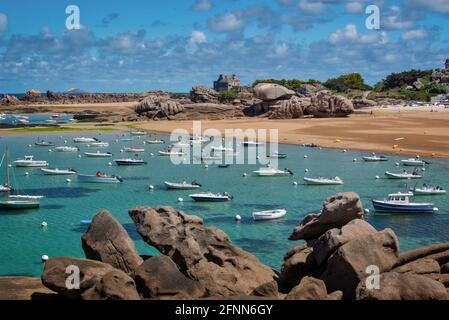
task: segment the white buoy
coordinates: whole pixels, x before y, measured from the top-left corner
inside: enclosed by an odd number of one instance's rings
[[[67,184],[68,183],[71,183],[71,179],[67,178],[69,179],[66,179]]]
[[[420,158],[420,155],[416,155],[416,158]]]
[[[357,162],[357,158],[355,158],[354,157],[353,162]]]
[[[395,165],[398,166],[400,165],[397,161]]]
[[[295,186],[299,185],[298,184],[297,181],[294,181],[293,184]]]
[[[49,259],[48,255],[42,255],[41,259],[44,263],[45,262]]]
[[[425,171],[427,169],[423,168],[422,167],[421,171]]]
[[[67,140],[64,140],[64,143],[67,144]]]
[[[13,166],[10,164],[8,164],[8,167],[11,168]]]
[[[78,154],[78,158],[81,158],[83,156],[79,155]]]
[[[122,154],[124,152],[122,148],[120,151]]]
[[[347,152],[347,150],[345,149],[343,149],[343,152]]]
[[[149,185],[149,188],[150,190],[154,190],[154,186],[153,185]]]
[[[183,202],[183,198],[181,197],[180,196],[177,200],[179,201],[177,202]]]
[[[112,166],[112,162],[110,162],[109,161],[108,166]]]
[[[205,166],[204,164],[204,168],[208,169],[206,168],[210,167],[206,164]]]
[[[305,155],[304,154],[304,158],[307,158],[309,156]]]
[[[241,221],[242,219],[242,217],[241,216],[237,214],[235,217],[236,222],[237,221]]]
[[[27,146],[31,147],[33,145],[30,144]]]
[[[377,174],[375,177],[376,179],[380,179],[380,178]]]
[[[154,156],[154,154],[152,153],[150,153],[150,156]]]
[[[146,141],[143,141],[144,146],[146,143]]]
[[[367,215],[370,211],[370,210],[366,208],[365,210],[364,208],[364,211]]]
[[[43,221],[41,224],[41,227],[46,228],[48,226],[47,222]]]
[[[309,170],[310,169],[307,169],[303,170],[307,173]]]
[[[28,176],[29,174],[29,172],[25,172],[25,175]]]
[[[246,177],[247,175],[247,173],[243,173],[243,175],[241,176]]]
[[[52,152],[54,150],[50,149],[49,148],[48,152]]]
[[[433,211],[437,212],[438,211],[440,210],[436,207],[434,207]]]

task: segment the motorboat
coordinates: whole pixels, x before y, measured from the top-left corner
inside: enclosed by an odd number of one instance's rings
[[[84,152],[84,155],[87,157],[98,157],[102,158],[107,157],[111,157],[114,155],[110,152],[102,152],[98,151],[96,152]]]
[[[94,142],[90,143],[90,145],[88,146],[93,147],[109,147],[109,143],[108,142],[104,142],[98,141],[99,142]]]
[[[60,146],[53,149],[58,152],[78,152],[79,150],[79,148],[78,147],[64,146]]]
[[[191,142],[194,143],[204,143],[209,141],[209,139],[201,136],[192,136],[194,137],[190,137]]]
[[[185,181],[181,182],[183,183],[178,183],[165,181],[164,184],[166,185],[167,189],[172,189],[185,190],[196,189],[201,188],[201,184],[200,184],[195,181],[188,183]]]
[[[99,141],[95,138],[79,137],[77,137],[72,140],[76,143],[91,143]]]
[[[338,177],[330,178],[318,177],[320,178],[314,178],[304,177],[303,179],[307,185],[340,185],[344,184],[343,180],[342,179]]]
[[[230,167],[230,164],[219,164],[218,167],[221,168],[226,168]]]
[[[173,147],[178,148],[188,148],[190,147],[190,143],[185,143],[178,141],[177,143],[176,141],[173,145]]]
[[[224,202],[228,201],[232,199],[232,196],[231,196],[227,193],[226,192],[222,194],[216,193],[208,192],[206,193],[190,194],[189,197],[196,201],[203,202]]]
[[[402,165],[407,166],[424,166],[429,163],[425,161],[418,158],[411,158],[407,159],[401,160]]]
[[[252,172],[257,176],[288,176],[293,175],[293,172],[287,168],[282,170],[271,167],[263,167],[258,170]]]
[[[43,140],[37,140],[35,143],[36,146],[41,147],[45,147],[54,146],[54,144],[52,142]]]
[[[414,194],[409,192],[410,193],[397,193],[389,194],[387,199],[381,200],[372,200],[373,205],[376,212],[395,213],[432,213],[438,210],[433,203],[419,202],[410,202],[410,198]]]
[[[267,157],[271,158],[284,159],[287,157],[287,154],[283,153],[279,153],[275,152],[277,153],[273,153],[267,156]]]
[[[9,186],[6,184],[0,184],[0,192],[9,192],[14,190]]]
[[[409,190],[416,196],[423,195],[442,195],[446,194],[446,190],[438,186],[434,187],[435,186],[427,186],[425,183],[422,187],[418,188],[416,187]]]
[[[121,140],[123,142],[128,142],[133,141],[133,138],[131,137],[122,137]]]
[[[4,201],[0,201],[0,209],[17,210],[35,209],[40,207],[40,203],[39,201],[31,200],[6,200]]]
[[[222,160],[222,156],[220,155],[212,156],[204,155],[200,157],[195,156],[196,159],[203,161],[218,161]]]
[[[124,146],[123,151],[131,153],[140,153],[145,152],[145,149],[143,148],[129,147],[125,147]]]
[[[73,169],[69,168],[67,169],[49,168],[42,168],[40,169],[44,174],[49,175],[75,175],[78,173]]]
[[[286,215],[287,211],[284,209],[278,209],[274,210],[269,210],[265,211],[255,212],[252,213],[253,219],[253,220],[257,221],[268,220],[278,219],[283,217]]]
[[[363,156],[362,159],[367,162],[383,162],[388,161],[388,158],[384,156],[380,155],[373,154],[372,156]]]
[[[157,140],[146,140],[144,141],[148,144],[164,144],[165,142],[164,140],[160,140],[156,139]]]
[[[39,160],[34,160],[34,157],[32,156],[25,156],[24,159],[20,159],[13,162],[13,164],[17,167],[46,167],[48,166],[48,162],[47,161]]]
[[[185,153],[181,151],[174,151],[169,149],[165,151],[160,151],[158,152],[160,156],[181,156],[185,155]]]
[[[147,162],[141,159],[125,158],[123,159],[115,159],[114,162],[118,165],[122,166],[143,165],[147,164]]]
[[[251,141],[243,141],[241,144],[246,147],[257,146],[261,146],[265,144],[263,142]]]
[[[147,133],[143,131],[133,131],[132,130],[131,135],[136,136],[142,136],[147,135]]]
[[[385,175],[390,179],[420,179],[423,177],[416,172],[414,172],[410,173],[405,171],[400,173],[394,173],[387,171],[386,170]]]
[[[104,183],[108,184],[115,183],[119,183],[123,181],[121,177],[113,175],[111,176],[98,172],[94,175],[88,175],[80,174],[77,176],[79,182],[92,183]]]
[[[233,152],[233,148],[222,146],[224,145],[221,145],[217,147],[211,147],[211,150],[215,152],[224,152],[228,151]]]

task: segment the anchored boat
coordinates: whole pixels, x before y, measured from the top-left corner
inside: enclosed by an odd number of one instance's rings
[[[109,176],[103,173],[97,172],[97,174],[95,175],[89,175],[79,174],[78,176],[78,180],[79,182],[92,183],[119,183],[123,181],[120,176],[114,176],[116,175]]]
[[[271,158],[284,159],[287,157],[287,154],[283,153],[273,153],[267,156],[267,157]]]
[[[165,151],[160,151],[158,152],[160,156],[181,156],[185,155],[185,153],[181,151],[174,151],[169,149]]]
[[[163,144],[166,142],[163,140],[159,140],[155,139],[157,140],[146,140],[144,141],[148,144]]]
[[[401,173],[393,173],[388,171],[384,174],[390,179],[420,179],[423,177],[416,172],[414,172],[410,173],[405,171]]]
[[[58,152],[78,152],[79,150],[79,148],[77,147],[64,146],[60,146],[53,149]]]
[[[394,194],[389,194],[387,199],[381,200],[372,200],[373,205],[376,212],[395,213],[432,213],[438,210],[433,203],[417,202],[410,202],[410,197],[414,195],[411,193],[392,193]]]
[[[408,158],[410,159],[401,160],[401,163],[405,166],[416,166],[414,167],[421,166],[425,166],[426,164],[430,164],[426,161],[422,160],[418,158]]]
[[[428,186],[425,184],[420,188],[418,188],[416,187],[409,190],[416,196],[423,195],[442,195],[446,194],[446,190],[438,186],[434,187],[435,186]]]
[[[200,184],[195,181],[191,182],[193,183],[188,183],[185,181],[181,183],[177,183],[165,181],[164,184],[166,185],[167,189],[171,189],[186,190],[196,189],[201,188],[201,184]]]
[[[313,185],[340,185],[344,184],[343,180],[342,179],[338,177],[330,178],[325,178],[321,177],[317,178],[312,178],[304,177],[303,180],[304,180],[306,184]]]
[[[196,201],[203,202],[225,202],[230,200],[233,198],[227,193],[220,194],[216,193],[208,192],[206,193],[190,194],[189,197]]]
[[[145,149],[143,148],[129,147],[125,147],[122,149],[126,152],[133,153],[140,153],[145,152]]]
[[[72,140],[76,143],[90,143],[98,141],[98,139],[94,138],[81,137],[77,137]]]
[[[384,156],[380,155],[373,154],[372,156],[363,156],[362,159],[367,162],[383,162],[388,161],[388,158]]]
[[[90,145],[90,147],[108,147],[109,145],[109,143],[107,142],[103,142],[99,141],[97,142],[92,142]]]
[[[260,146],[265,144],[263,142],[251,141],[243,141],[241,144],[246,147],[256,146]]]
[[[20,159],[13,162],[13,164],[17,167],[47,167],[48,165],[48,161],[34,160],[34,158],[31,154],[31,156],[25,156],[24,159]]]
[[[38,139],[35,143],[35,145],[39,147],[43,147],[54,146],[54,144],[52,142]]]
[[[143,165],[147,164],[147,162],[141,159],[138,159],[127,158],[123,159],[117,159],[113,161],[118,165],[124,166],[127,165],[127,166],[134,165]]]
[[[257,212],[253,212],[252,216],[255,221],[268,220],[278,219],[283,217],[286,215],[287,211],[284,209],[278,209],[274,210],[270,210]]]
[[[252,172],[257,176],[264,176],[262,177],[271,176],[288,176],[293,175],[293,172],[287,168],[283,170],[278,169],[270,167],[264,167]]]
[[[76,175],[77,173],[74,169],[68,168],[70,169],[63,169],[53,168],[55,169],[47,168],[42,168],[40,169],[44,174],[49,175]]]
[[[107,157],[112,157],[113,155],[112,153],[108,152],[102,152],[99,151],[95,152],[84,152],[84,155],[87,157],[98,157],[102,158]]]

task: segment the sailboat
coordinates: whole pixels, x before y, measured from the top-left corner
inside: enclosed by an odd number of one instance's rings
[[[10,195],[11,188],[9,172],[8,154],[6,149],[5,155],[6,159],[6,186],[10,188],[7,192],[7,200],[0,201],[0,209],[11,210],[28,209],[32,209],[39,208],[40,204],[38,200],[42,197],[40,196],[13,195],[15,196]],[[14,200],[18,198],[20,200]]]

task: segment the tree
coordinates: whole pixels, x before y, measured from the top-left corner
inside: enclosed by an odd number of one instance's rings
[[[370,87],[364,83],[363,77],[358,73],[352,73],[344,75],[337,78],[332,78],[328,80],[323,84],[330,89],[339,92],[345,92],[350,89],[359,90],[363,90],[370,89]]]

